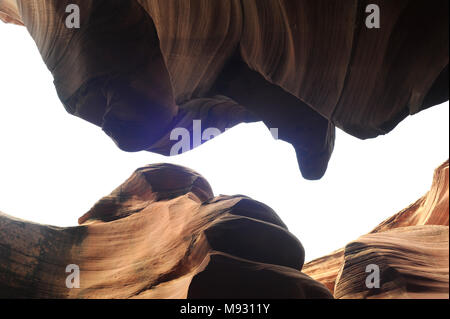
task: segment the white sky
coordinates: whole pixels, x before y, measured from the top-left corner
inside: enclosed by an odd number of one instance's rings
[[[244,194],[271,206],[305,246],[307,260],[322,256],[369,231],[386,218],[396,213],[423,195],[431,185],[433,170],[449,157],[449,107],[447,102],[407,119],[388,135],[371,140],[362,141],[338,131],[335,150],[325,177],[314,182],[304,180],[299,173],[294,150],[287,142],[275,141],[262,123],[242,124],[194,150],[179,156],[170,158],[146,152],[128,153],[119,150],[99,128],[67,113],[57,97],[50,74],[42,60],[34,43],[24,27],[0,24],[0,211],[30,221],[61,226],[77,225],[77,218],[86,212],[95,202],[121,184],[137,168],[151,163],[168,162],[190,167],[203,175],[210,183],[216,195]]]

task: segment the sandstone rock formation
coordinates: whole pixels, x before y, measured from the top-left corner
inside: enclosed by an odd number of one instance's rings
[[[335,298],[397,298],[406,299],[417,298],[421,299],[426,298],[449,298],[449,233],[448,226],[426,225],[424,226],[416,226],[402,227],[379,233],[372,233],[359,238],[345,247],[344,261],[337,277],[334,292]],[[368,288],[366,281],[372,271],[369,267],[376,266],[380,282],[379,287]]]
[[[179,138],[176,128],[195,135],[193,120],[202,120],[202,128],[213,128],[192,141],[189,149],[240,123],[262,121],[270,128],[278,128],[278,137],[294,145],[303,177],[315,180],[323,176],[334,147],[335,126],[359,138],[372,138],[390,131],[407,116],[448,100],[448,0],[345,1],[307,0],[0,0],[0,20],[26,26],[53,78],[58,96],[68,112],[99,126],[125,151],[145,150],[171,156]],[[80,218],[80,226],[65,228],[34,224],[0,214],[0,297],[85,298],[213,298],[229,297],[274,298],[331,298],[331,292],[338,298],[391,298],[448,297],[448,162],[437,170],[431,191],[417,202],[342,249],[307,264],[302,271],[304,255],[302,246],[270,208],[243,196],[214,196],[207,181],[191,170],[167,164],[153,165],[137,170],[127,181]],[[370,291],[364,286],[367,264],[380,265],[381,287]],[[81,272],[81,288],[66,288],[66,267],[70,264],[79,265]],[[368,28],[365,23],[368,3],[379,5],[381,18],[380,29]],[[69,28],[66,23],[68,4],[77,4],[80,10],[80,28]]]
[[[0,215],[0,298],[332,298],[331,293],[321,284],[301,272],[304,260],[304,251],[302,245],[289,231],[274,211],[263,204],[242,196],[214,196],[208,183],[203,177],[189,169],[169,164],[157,164],[138,169],[127,181],[97,203],[79,219],[80,226],[63,228],[26,222],[3,214]],[[80,288],[66,288],[66,266],[73,264],[80,267]]]
[[[333,293],[335,298],[449,298],[449,162],[447,161],[435,170],[432,186],[429,192],[416,202],[392,217],[384,221],[368,234],[361,237],[342,248],[328,255],[309,262],[304,266],[303,271],[315,279],[323,283]],[[368,274],[365,267],[372,264],[379,266],[381,283],[379,288],[369,289],[364,285]]]
[[[371,233],[382,232],[390,229],[407,226],[422,225],[444,225],[449,226],[449,162],[448,160],[437,168],[434,173],[432,184],[430,191],[414,203],[397,214],[384,221],[374,229]]]
[[[279,138],[290,142],[295,148],[302,173],[306,178],[317,179],[324,174],[334,146],[334,130],[336,126],[357,137],[368,138],[387,133],[408,115],[448,100],[448,0],[347,1],[309,0],[225,0],[221,1],[195,0],[178,1],[174,0],[0,0],[0,19],[6,22],[24,24],[35,41],[45,63],[53,75],[56,90],[67,111],[99,126],[125,151],[147,150],[168,155],[177,141],[170,138],[174,128],[184,128],[192,132],[192,119],[201,119],[204,128],[213,127],[221,131],[242,122],[264,121],[268,127],[278,128]],[[380,6],[380,29],[368,28],[365,23],[368,14],[365,10],[369,3]],[[80,7],[80,28],[67,28],[65,22],[68,15],[66,8],[69,3]]]

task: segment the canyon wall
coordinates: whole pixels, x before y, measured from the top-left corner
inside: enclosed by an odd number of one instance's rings
[[[125,151],[146,150],[166,155],[173,155],[174,140],[169,137],[175,128],[182,128],[192,132],[194,119],[203,120],[203,127],[215,127],[221,132],[241,122],[263,121],[269,128],[277,128],[279,138],[293,144],[304,178],[317,179],[323,177],[334,146],[335,126],[359,138],[369,138],[388,133],[405,117],[448,100],[448,24],[448,0],[400,0],[395,1],[381,0],[373,1],[355,0],[339,1],[317,0],[225,0],[221,1],[195,0],[178,1],[174,0],[0,0],[0,20],[25,26],[34,40],[45,63],[53,76],[58,96],[68,112],[99,126]],[[380,28],[367,26],[368,4],[377,4],[380,11]],[[76,4],[79,8],[79,28],[68,27],[68,4]],[[201,142],[209,140],[212,136],[206,136]]]
[[[410,206],[379,224],[373,231],[348,244],[343,248],[305,264],[303,271],[315,279],[321,282],[334,294],[335,298],[449,298],[449,292],[449,162],[447,161],[435,170],[433,181],[430,191]],[[366,280],[370,273],[366,269],[368,265],[378,265],[380,273],[380,288],[369,289],[365,286]]]
[[[413,205],[383,222],[372,231],[334,252],[304,265],[304,249],[299,240],[292,235],[274,211],[267,206],[244,196],[214,196],[208,182],[197,173],[184,167],[168,164],[154,164],[136,170],[131,177],[109,195],[101,199],[85,214],[79,218],[79,226],[62,228],[23,221],[4,214],[0,214],[0,298],[21,298],[333,298],[392,298],[448,298],[449,263],[448,204],[448,161],[436,170],[430,191]],[[67,265],[77,265],[80,270],[80,287],[69,289],[66,285]],[[378,287],[367,288],[368,268],[374,265],[378,268],[380,283]]]
[[[320,283],[301,272],[304,260],[304,250],[299,240],[292,235],[274,211],[265,205],[243,196],[224,196],[214,197],[208,182],[196,172],[183,167],[166,164],[153,164],[139,169],[124,183],[98,202],[79,219],[79,226],[62,228],[23,221],[4,214],[0,214],[0,297],[5,298],[332,298],[331,293]],[[70,264],[79,268],[79,288],[68,288],[66,281],[71,274],[65,271]]]
[[[262,121],[270,128],[278,128],[278,137],[293,145],[304,178],[319,179],[324,174],[334,148],[335,126],[361,139],[376,137],[389,132],[406,117],[448,100],[448,0],[345,1],[309,0],[185,0],[0,0],[0,20],[25,26],[53,77],[58,96],[67,111],[100,127],[124,152],[145,150],[171,156],[178,139],[171,138],[176,129],[183,129],[194,135],[193,120],[202,120],[202,126],[221,132],[240,123]],[[332,298],[433,298],[448,297],[448,161],[437,170],[430,192],[410,206],[343,248],[303,266],[304,250],[271,208],[243,196],[214,196],[206,180],[192,170],[167,164],[155,164],[137,170],[128,180],[81,217],[79,226],[64,228],[27,222],[2,214],[0,220],[0,297],[69,298],[210,298],[230,297],[273,298]],[[66,284],[66,266],[77,265],[81,272],[81,288],[69,289]],[[380,8],[380,28],[369,28],[366,22],[368,5],[374,3]],[[367,266],[379,267],[380,287],[367,289]],[[67,21],[69,3],[79,7],[80,27],[70,27]],[[216,134],[207,134],[189,149],[210,139]]]

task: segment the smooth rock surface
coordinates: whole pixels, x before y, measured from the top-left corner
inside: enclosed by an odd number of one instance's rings
[[[398,299],[449,299],[449,226],[425,225],[423,226],[411,226],[398,228],[379,233],[373,233],[365,235],[346,245],[344,255],[344,262],[337,277],[334,292],[335,297],[341,299],[381,298]],[[367,277],[374,272],[370,267],[378,267],[376,276],[379,280],[379,287],[369,287],[373,279]],[[365,281],[369,279],[369,285]]]
[[[431,190],[417,201],[397,214],[379,224],[374,230],[342,248],[322,257],[309,262],[304,265],[303,272],[322,283],[334,294],[335,298],[449,298],[449,290],[448,230],[449,224],[449,162],[448,160],[435,170]],[[368,289],[364,285],[365,279],[369,274],[364,271],[369,264],[376,264],[380,266],[382,285],[379,289]]]
[[[304,260],[304,250],[301,244],[289,231],[274,211],[267,206],[243,196],[224,196],[214,197],[208,182],[196,172],[183,167],[167,164],[153,164],[139,169],[124,183],[98,202],[84,215],[79,219],[80,226],[63,228],[26,222],[3,214],[0,215],[0,297],[7,298],[333,298],[326,287],[301,272]],[[66,267],[70,264],[78,265],[80,270],[80,288],[66,288]]]
[[[319,179],[325,173],[334,145],[335,125],[358,138],[368,138],[387,133],[408,115],[448,100],[448,1],[402,0],[393,1],[263,0],[187,0],[183,1],[169,0],[0,0],[0,19],[6,22],[24,24],[35,41],[45,63],[52,73],[58,95],[68,112],[100,126],[125,151],[147,150],[168,155],[178,139],[169,139],[173,128],[184,128],[193,134],[193,119],[201,119],[203,128],[213,127],[221,131],[242,122],[263,121],[269,127],[278,129],[278,137],[294,145],[303,176],[309,179]],[[80,29],[70,29],[65,26],[67,4],[77,4],[80,8]],[[375,3],[380,7],[380,29],[368,28],[365,23],[367,17],[366,6]]]

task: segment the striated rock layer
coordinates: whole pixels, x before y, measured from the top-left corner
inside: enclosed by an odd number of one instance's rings
[[[26,222],[0,213],[0,298],[332,298],[331,293],[320,283],[301,272],[304,260],[304,251],[302,245],[289,231],[274,211],[267,206],[243,196],[224,196],[214,197],[210,186],[203,177],[189,169],[169,164],[157,164],[138,169],[127,181],[97,203],[79,219],[80,226],[63,228]],[[80,288],[66,288],[66,267],[72,263],[80,267]]]
[[[379,224],[371,233],[382,232],[391,229],[400,227],[418,225],[444,225],[449,226],[449,162],[448,160],[437,168],[434,173],[432,185],[430,191],[421,198],[411,205],[395,215]]]
[[[399,298],[404,299],[417,298],[421,299],[426,298],[449,298],[449,226],[426,225],[424,226],[412,226],[396,228],[380,233],[367,234],[350,243],[345,247],[344,260],[337,277],[334,292],[335,298]],[[369,287],[372,279],[368,278],[373,266],[377,267],[377,275],[379,279],[379,286]],[[365,283],[369,279],[369,284]]]
[[[213,127],[221,131],[242,122],[263,121],[269,127],[278,128],[278,137],[294,145],[302,174],[308,179],[318,179],[324,174],[334,146],[335,125],[353,135],[362,138],[374,137],[389,132],[408,115],[448,100],[448,0],[347,1],[311,0],[125,0],[0,0],[0,17],[3,21],[25,25],[35,41],[45,63],[52,74],[58,95],[68,112],[100,126],[125,151],[145,150],[170,155],[178,137],[170,138],[173,128],[183,128],[193,133],[193,119],[201,119],[203,128]],[[380,9],[380,29],[370,28],[365,25],[367,4],[377,4]],[[77,4],[80,8],[80,28],[66,28],[67,4]],[[210,132],[200,141],[192,141],[190,149],[211,138]]]
[[[321,282],[333,293],[335,298],[449,298],[449,162],[447,161],[435,170],[432,186],[429,192],[413,204],[392,217],[384,221],[370,233],[361,237],[342,248],[330,254],[307,263],[302,270],[315,279]],[[380,288],[367,289],[366,280],[370,273],[365,270],[368,265],[375,265],[379,266]]]

